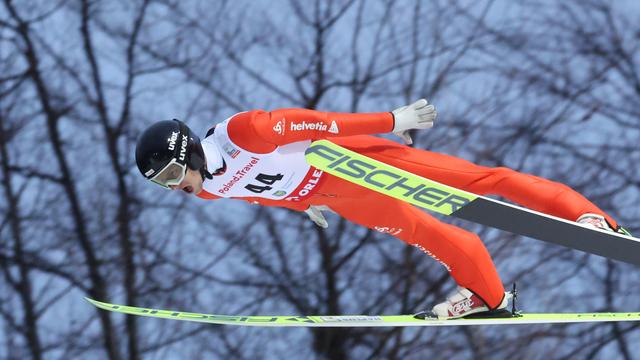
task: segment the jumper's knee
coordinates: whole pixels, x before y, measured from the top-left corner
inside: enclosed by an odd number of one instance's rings
[[[516,172],[513,170],[506,167],[500,167],[490,168],[488,167],[483,169],[483,174],[479,178],[475,178],[472,182],[467,185],[465,190],[481,195],[492,194],[496,194],[501,183],[503,181],[513,176]]]
[[[491,169],[491,175],[494,179],[494,183],[498,183],[503,180],[512,176],[517,173],[516,171],[507,167],[497,167]]]

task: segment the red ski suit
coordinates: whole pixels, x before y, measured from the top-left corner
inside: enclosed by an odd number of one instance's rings
[[[256,110],[235,115],[228,123],[228,136],[238,146],[254,153],[269,153],[279,146],[303,140],[329,139],[339,145],[396,167],[445,184],[480,195],[490,194],[499,195],[525,207],[573,221],[586,212],[603,215],[615,227],[616,223],[601,210],[581,195],[565,185],[502,167],[496,168],[483,167],[455,157],[409,147],[381,138],[363,135],[392,132],[394,124],[393,114],[389,113],[352,114],[323,112],[301,109],[282,109],[270,112]],[[504,295],[504,288],[489,253],[477,235],[452,225],[441,222],[424,211],[404,202],[378,193],[325,173],[309,195],[300,202],[267,199],[256,197],[244,197],[240,199],[268,206],[278,206],[303,211],[311,205],[325,205],[352,222],[392,235],[422,250],[445,266],[457,283],[475,293],[491,308],[498,306]],[[285,128],[305,121],[326,124],[318,129],[282,133],[274,132],[273,128],[284,121]],[[321,130],[330,128],[334,121],[340,130],[339,134]],[[219,198],[203,190],[198,196],[207,199]]]

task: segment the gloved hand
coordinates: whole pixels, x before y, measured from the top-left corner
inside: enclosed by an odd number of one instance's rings
[[[326,206],[309,206],[309,208],[304,211],[314,223],[318,226],[322,228],[328,228],[328,223],[323,215],[321,211],[331,210]]]
[[[426,129],[432,127],[436,118],[437,114],[434,106],[429,104],[426,99],[420,99],[412,104],[398,108],[392,111],[394,118],[394,124],[393,133],[403,139],[407,145],[412,144],[412,140],[409,134],[408,130],[413,129]]]

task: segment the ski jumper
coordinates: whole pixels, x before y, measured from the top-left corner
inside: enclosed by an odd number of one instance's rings
[[[310,205],[325,205],[348,220],[378,231],[388,233],[420,249],[442,264],[460,286],[467,288],[477,295],[491,308],[498,306],[504,295],[504,288],[487,249],[476,234],[442,222],[410,204],[375,192],[313,168],[304,161],[304,152],[312,140],[328,139],[344,147],[388,164],[438,182],[480,195],[492,194],[501,196],[528,208],[572,221],[586,213],[600,214],[615,228],[616,222],[584,197],[565,185],[503,167],[495,168],[483,167],[456,157],[408,147],[382,138],[365,135],[390,132],[395,124],[392,113],[355,114],[322,112],[303,109],[283,109],[270,112],[256,110],[237,114],[216,126],[215,131],[201,142],[206,155],[210,148],[216,145],[226,164],[225,172],[203,182],[203,190],[198,196],[205,199],[235,198],[267,206],[278,206],[304,212]]]

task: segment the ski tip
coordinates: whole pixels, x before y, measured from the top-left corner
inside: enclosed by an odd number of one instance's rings
[[[85,300],[91,304],[95,306],[97,306],[97,301],[93,299],[88,297],[84,297]]]
[[[111,308],[116,305],[114,305],[109,303],[102,302],[88,297],[84,297],[84,299],[94,306],[96,308],[103,310],[113,311]]]
[[[103,308],[105,304],[105,303],[98,301],[94,299],[88,297],[84,297],[85,300],[94,306],[99,308]]]

